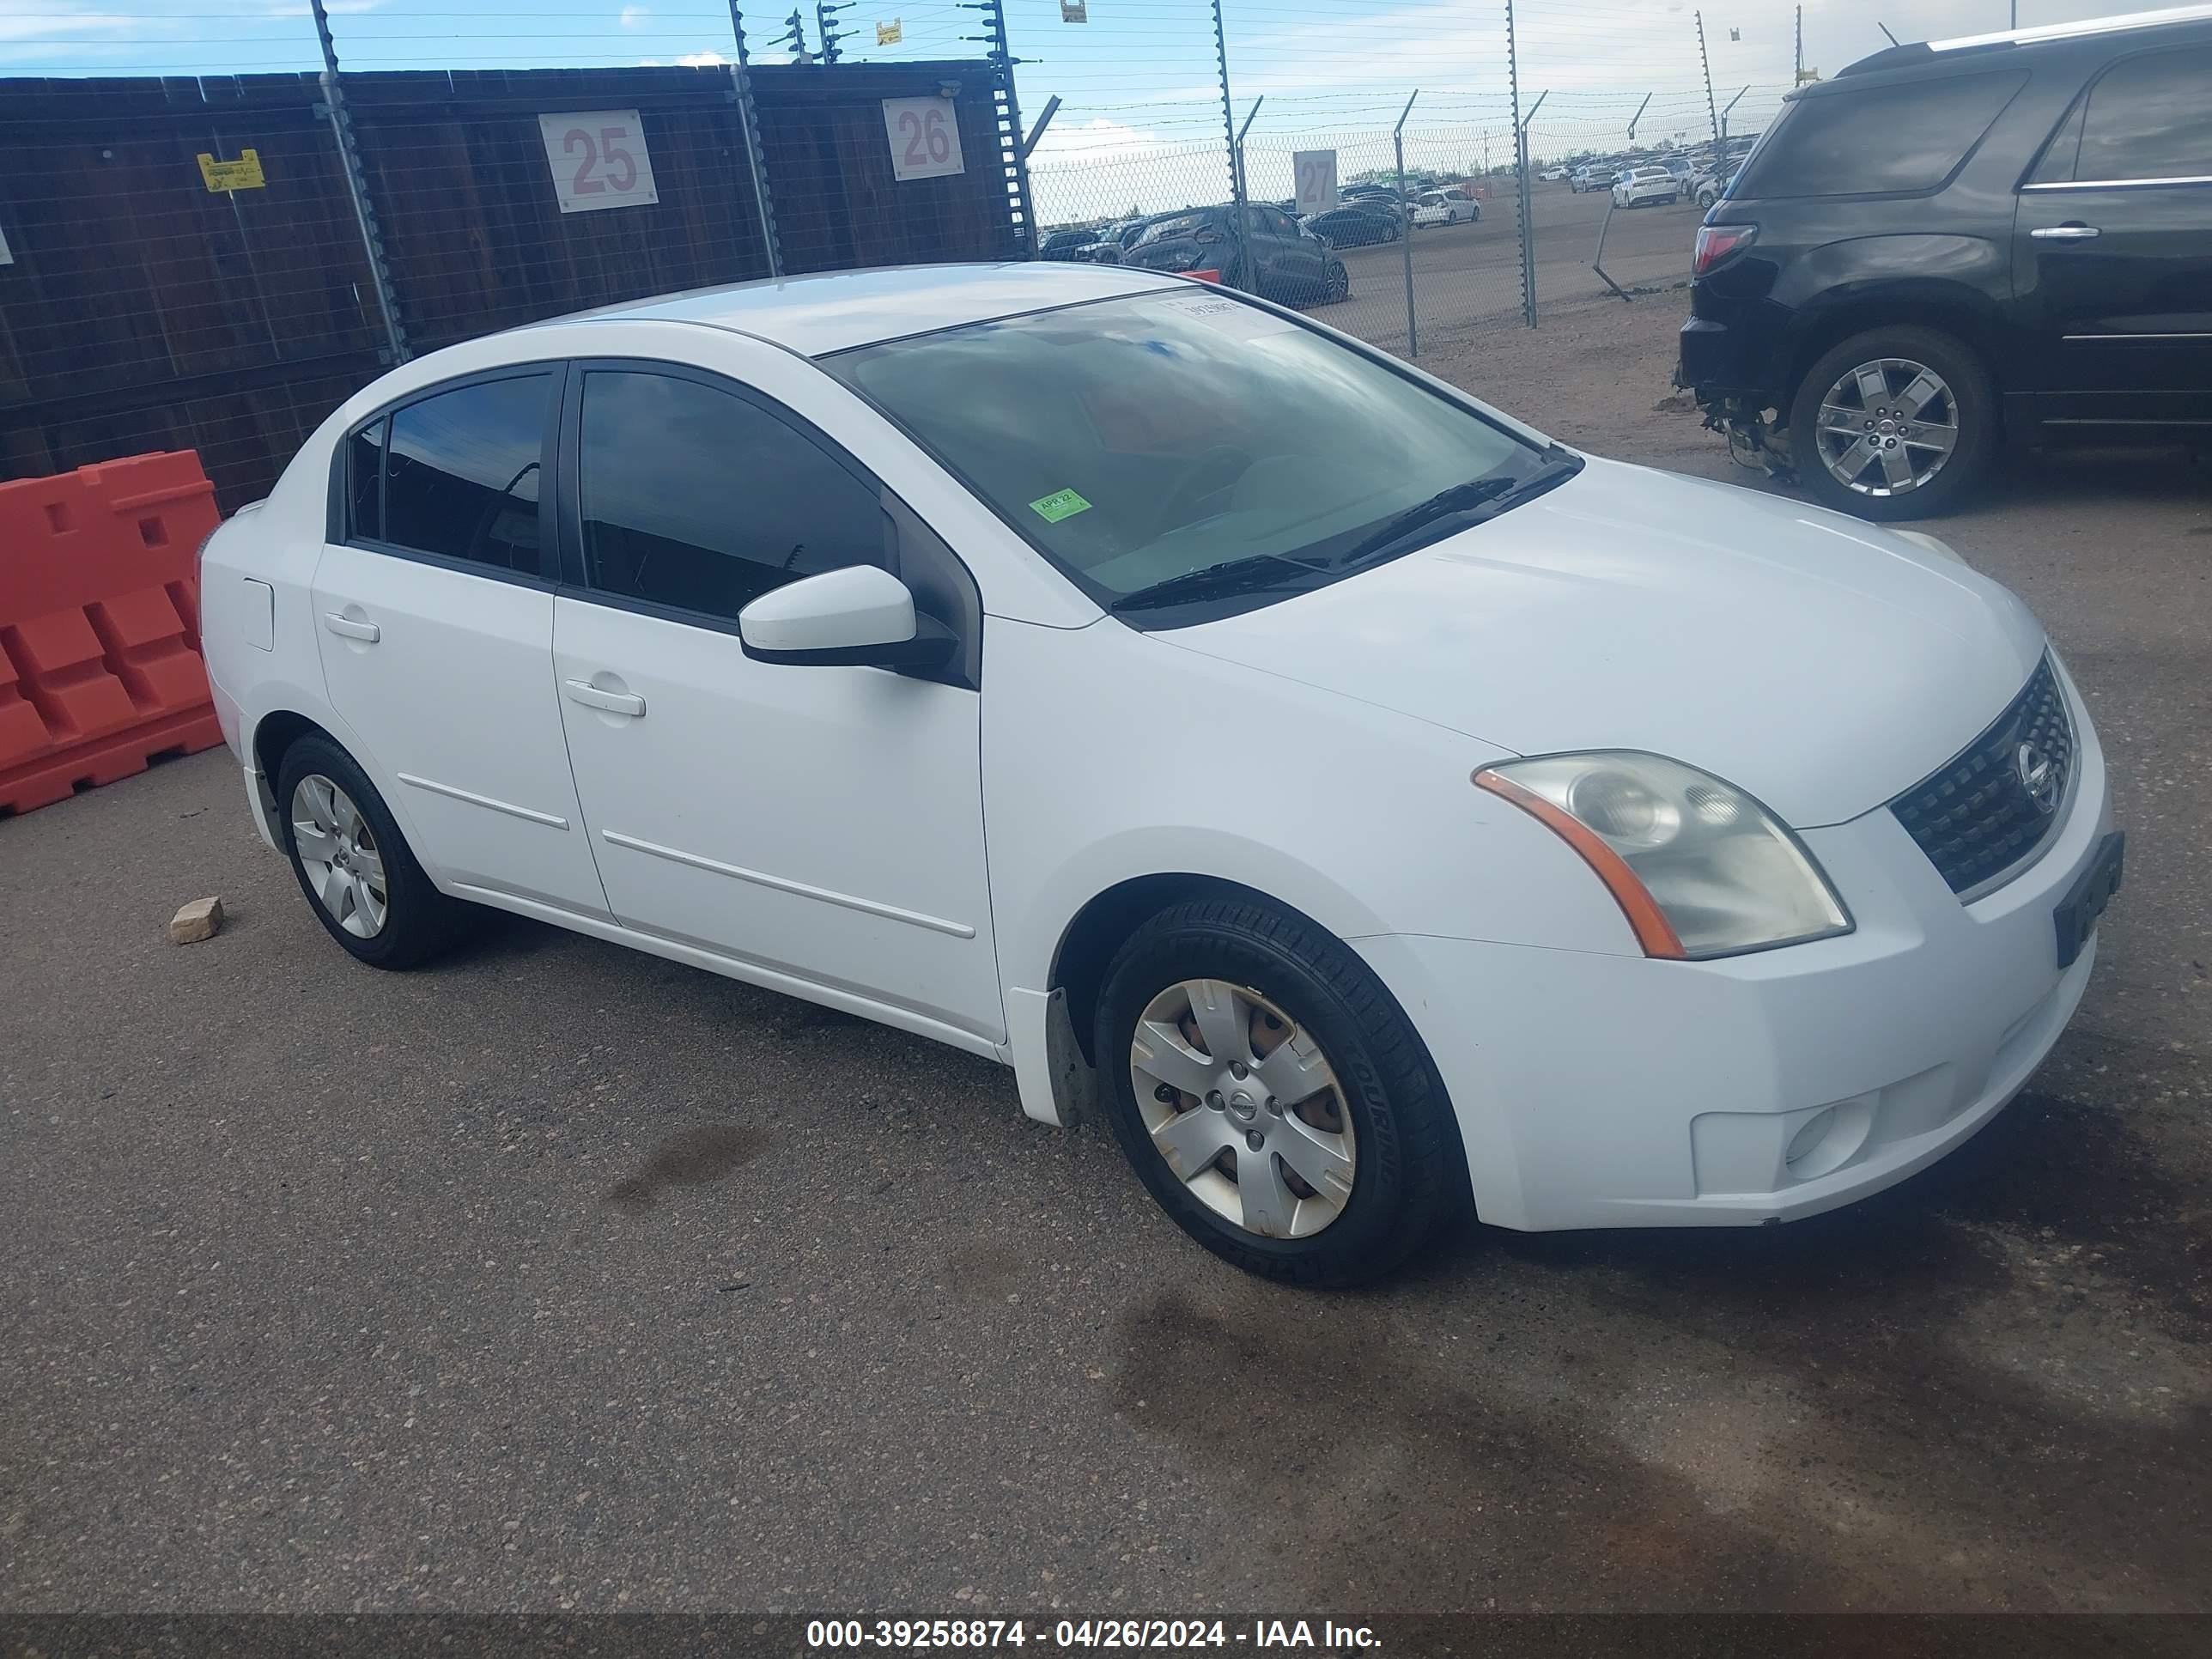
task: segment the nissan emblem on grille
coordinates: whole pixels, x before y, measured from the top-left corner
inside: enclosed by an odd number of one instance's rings
[[[2056,762],[2032,742],[2021,742],[2016,750],[2014,759],[2021,782],[2037,811],[2047,816],[2055,811],[2059,795],[2060,775]]]
[[[2074,759],[2074,735],[2063,692],[2047,658],[1996,720],[1967,749],[1891,803],[1891,809],[1955,894],[1978,895],[2027,866],[2056,831]]]

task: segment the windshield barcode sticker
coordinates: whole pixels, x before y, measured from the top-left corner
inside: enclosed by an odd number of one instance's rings
[[[1211,292],[1190,296],[1180,296],[1166,303],[1175,314],[1197,320],[1241,339],[1296,331],[1297,324],[1239,300]]]

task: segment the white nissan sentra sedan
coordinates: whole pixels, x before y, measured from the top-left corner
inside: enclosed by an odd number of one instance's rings
[[[1455,1213],[1514,1229],[1770,1223],[1821,1212],[1901,1180],[1967,1139],[2020,1089],[2081,1002],[2120,862],[2101,752],[2079,695],[2028,610],[1942,546],[1788,501],[1582,455],[1415,368],[1287,311],[1179,278],[1108,267],[1028,264],[852,272],[685,294],[477,339],[402,366],[347,401],[203,552],[204,649],[256,820],[337,944],[372,966],[420,963],[489,905],[862,1015],[1011,1065],[1023,1109],[1047,1123],[1102,1114],[1158,1203],[1196,1239],[1244,1268],[1304,1284],[1346,1283],[1387,1269]]]

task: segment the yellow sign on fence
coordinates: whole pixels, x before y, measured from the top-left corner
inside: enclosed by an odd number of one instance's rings
[[[243,149],[237,161],[219,161],[208,153],[200,153],[197,158],[208,191],[220,193],[265,187],[265,179],[256,149]]]
[[[875,25],[876,42],[878,47],[900,43],[902,40],[902,23],[901,19],[895,18],[887,22],[878,22]]]

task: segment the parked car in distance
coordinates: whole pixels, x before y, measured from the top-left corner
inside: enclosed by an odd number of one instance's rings
[[[264,502],[236,514],[204,545],[198,576],[206,667],[253,820],[338,948],[388,969],[429,960],[490,906],[840,1009],[1012,1066],[1021,1109],[1048,1123],[1102,1114],[1145,1185],[1191,1237],[1244,1268],[1303,1284],[1340,1284],[1384,1272],[1467,1207],[1504,1228],[1768,1224],[1816,1213],[1896,1183],[1972,1137],[2023,1085],[2081,1003],[2122,860],[2099,741],[2076,689],[2026,606],[1942,546],[1755,493],[1581,455],[1376,350],[1247,296],[1129,269],[1030,264],[842,272],[670,295],[472,340],[419,356],[349,397],[309,438]],[[790,1080],[826,1133],[865,1131],[828,1082]],[[393,1018],[466,1021],[466,1000],[423,997]],[[325,1067],[305,1021],[295,1063]]]
[[[1613,169],[1596,164],[1587,164],[1577,167],[1569,173],[1568,179],[1571,192],[1577,193],[1608,187],[1614,175]]]
[[[1039,245],[1038,258],[1048,260],[1091,263],[1114,263],[1119,260],[1119,246],[1107,239],[1105,230],[1090,228],[1067,228],[1048,233]]]
[[[1301,222],[1305,230],[1331,248],[1349,247],[1396,241],[1406,233],[1406,219],[1389,204],[1354,200],[1327,212],[1309,216]]]
[[[1624,209],[1646,205],[1669,205],[1679,199],[1681,186],[1676,177],[1663,166],[1640,166],[1623,172],[1612,186],[1612,198],[1614,206]]]
[[[1817,500],[1869,518],[1900,519],[1945,512],[1985,479],[2007,444],[2204,442],[2212,421],[2212,7],[1891,48],[1795,94],[1698,233],[1690,319],[1681,330],[1679,376],[1738,453],[1795,476]]]
[[[1717,163],[1709,163],[1692,174],[1688,187],[1692,200],[1699,208],[1711,208],[1724,193],[1740,163],[1740,157]]]
[[[1416,199],[1412,214],[1412,222],[1414,227],[1447,226],[1456,223],[1478,222],[1480,216],[1480,203],[1455,191],[1432,191],[1424,193]]]
[[[1291,306],[1341,301],[1349,293],[1349,272],[1327,244],[1306,231],[1289,215],[1273,206],[1255,204],[1245,208],[1244,234],[1239,239],[1233,222],[1236,208],[1224,204],[1164,216],[1152,222],[1121,255],[1120,264],[1161,271],[1219,270],[1223,283]]]
[[[1542,171],[1538,177],[1545,182],[1556,182],[1567,179],[1569,175],[1569,169],[1563,166],[1556,166]]]

